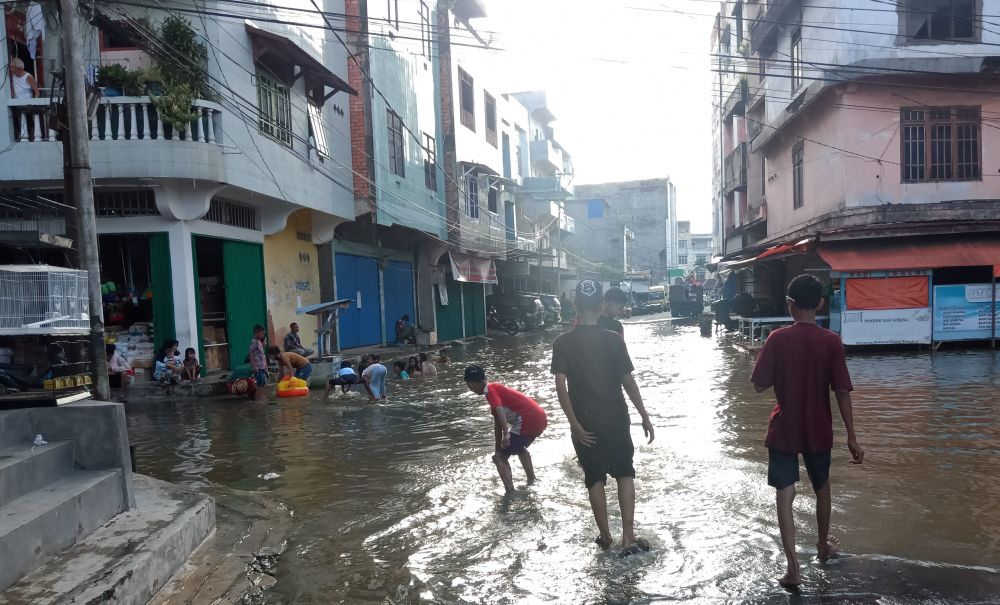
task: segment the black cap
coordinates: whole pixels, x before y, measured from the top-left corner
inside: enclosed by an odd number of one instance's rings
[[[486,380],[485,370],[480,365],[470,365],[465,370],[464,377],[466,382],[485,382]]]
[[[587,311],[599,310],[603,302],[603,294],[600,282],[588,279],[579,282],[576,287],[576,293],[575,302],[578,308]]]

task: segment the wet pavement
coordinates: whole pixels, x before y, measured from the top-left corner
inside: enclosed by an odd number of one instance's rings
[[[1000,358],[987,351],[850,355],[857,428],[866,456],[864,466],[850,465],[841,425],[835,426],[832,533],[842,538],[844,557],[823,565],[814,561],[813,497],[804,488],[795,503],[805,584],[800,593],[787,593],[772,580],[783,568],[762,440],[773,394],[757,395],[748,383],[753,358],[728,345],[724,337],[701,338],[696,328],[654,318],[626,323],[626,338],[637,369],[636,376],[657,431],[655,443],[646,445],[633,412],[637,476],[637,532],[652,541],[653,552],[625,559],[599,552],[593,541],[596,532],[548,367],[550,344],[558,332],[499,337],[451,349],[454,359],[437,378],[390,383],[390,402],[370,407],[358,394],[321,402],[321,392],[302,400],[248,403],[226,398],[130,404],[127,416],[140,472],[194,487],[214,485],[267,493],[294,512],[288,548],[277,563],[277,583],[264,597],[270,603],[881,603],[1000,603],[1000,396]],[[484,364],[492,378],[533,395],[550,413],[549,429],[531,448],[539,483],[506,498],[492,463],[492,424],[485,401],[468,392],[460,376],[466,361]],[[524,484],[523,471],[514,463],[515,484]],[[612,506],[612,530],[619,526]]]

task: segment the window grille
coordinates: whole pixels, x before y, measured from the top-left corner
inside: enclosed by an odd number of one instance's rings
[[[387,111],[389,162],[390,168],[394,174],[401,176],[405,176],[405,148],[404,127],[403,122],[399,115],[389,108]]]
[[[257,89],[258,103],[260,112],[259,127],[260,132],[290,147],[293,140],[290,92],[288,88],[258,71],[255,76]]]
[[[312,102],[307,102],[309,117],[310,134],[312,143],[321,159],[325,157],[329,157],[329,148],[323,123],[321,107]]]
[[[465,209],[466,213],[471,219],[478,220],[480,212],[479,197],[479,187],[478,178],[474,175],[470,175],[466,180],[465,203]]]
[[[102,217],[154,216],[159,214],[156,206],[153,190],[144,190],[102,191],[94,193],[95,203],[95,212],[97,216]]]
[[[919,107],[901,109],[901,177],[903,182],[977,180],[981,178],[981,112],[979,107]]]
[[[211,200],[209,211],[204,217],[205,221],[251,230],[260,231],[261,229],[259,222],[257,208],[225,198],[215,197]]]

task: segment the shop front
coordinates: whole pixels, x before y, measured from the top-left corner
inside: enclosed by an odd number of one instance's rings
[[[435,301],[439,342],[482,335],[486,334],[486,325],[485,286],[498,284],[496,266],[493,260],[451,252],[443,255],[438,266]]]

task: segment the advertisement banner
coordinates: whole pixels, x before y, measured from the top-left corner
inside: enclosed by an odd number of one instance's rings
[[[926,308],[876,310],[846,310],[842,313],[841,324],[841,334],[844,344],[849,345],[914,344],[930,344],[932,324],[931,309]]]
[[[990,339],[992,335],[992,328],[990,310],[990,302],[993,297],[993,288],[991,283],[934,286],[934,304],[933,327],[935,341],[971,340]],[[1000,305],[994,299],[993,310],[1000,321]]]
[[[452,276],[455,281],[476,283],[497,284],[497,271],[494,261],[488,258],[480,258],[458,253],[448,252],[451,262]]]

